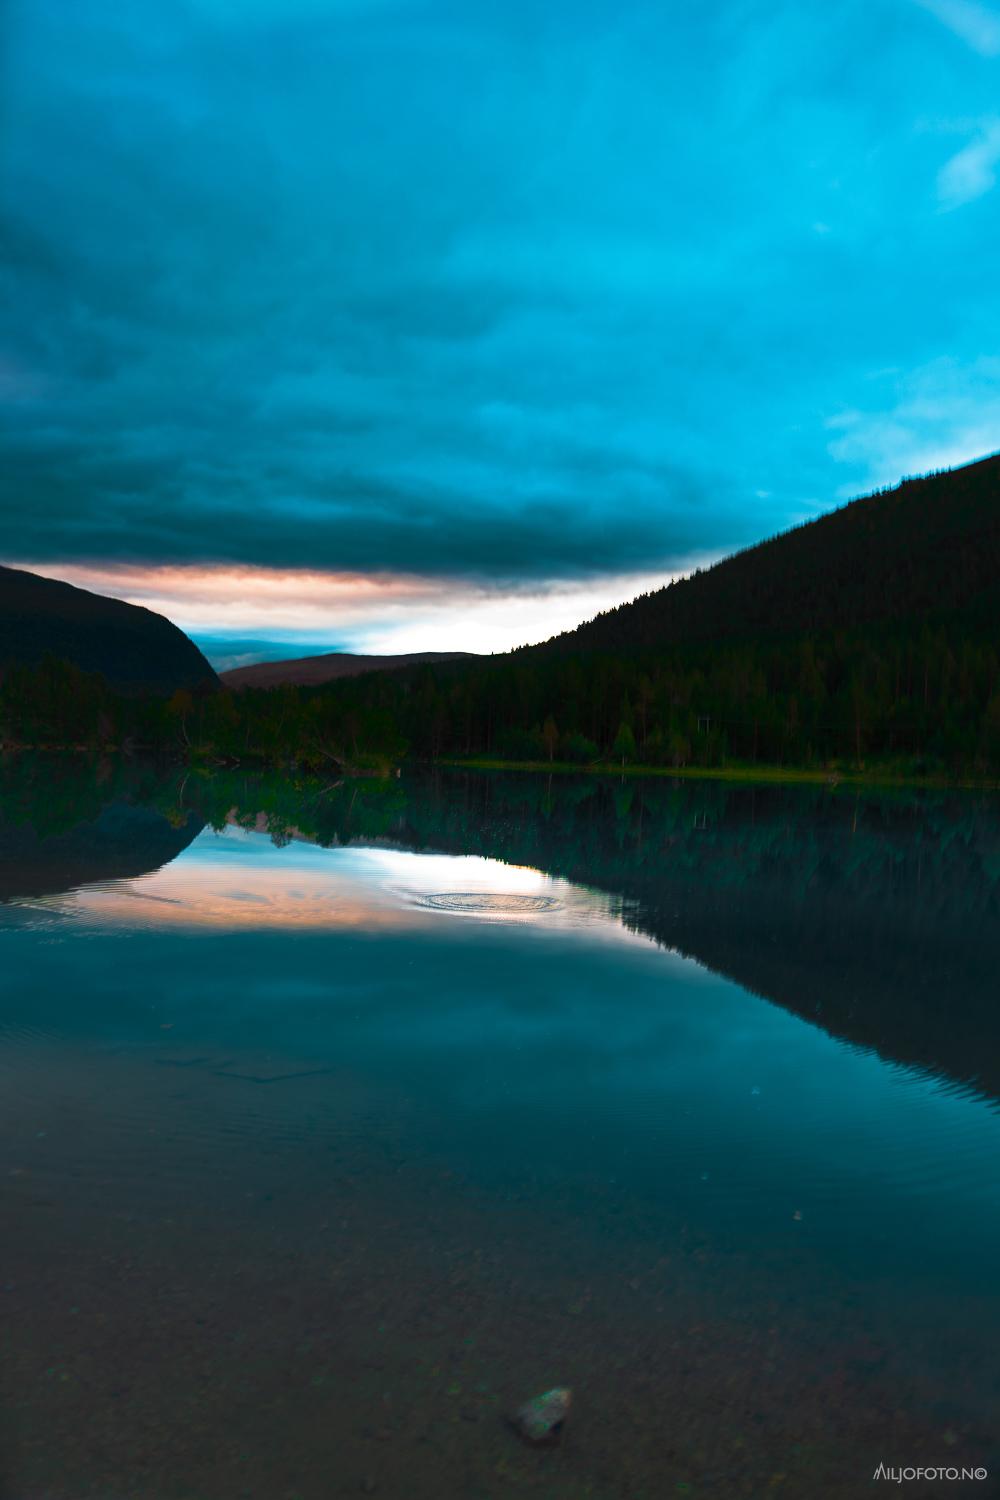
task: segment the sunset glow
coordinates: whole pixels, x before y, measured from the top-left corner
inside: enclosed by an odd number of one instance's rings
[[[682,573],[621,574],[589,581],[555,582],[504,588],[494,585],[449,582],[420,575],[269,569],[265,567],[96,565],[39,562],[28,559],[14,565],[155,610],[196,638],[257,635],[288,644],[290,656],[304,654],[297,648],[302,642],[370,654],[433,650],[500,652],[547,638],[639,594],[661,587]]]
[[[58,901],[55,908],[63,917],[97,926],[239,930],[290,929],[379,933],[413,931],[446,922],[532,925],[557,931],[586,925],[627,943],[639,940],[620,924],[617,906],[604,895],[549,876],[538,870],[474,856],[437,856],[383,848],[326,849],[298,840],[276,849],[266,834],[231,826],[218,835],[206,830],[181,859],[139,878],[87,886]]]

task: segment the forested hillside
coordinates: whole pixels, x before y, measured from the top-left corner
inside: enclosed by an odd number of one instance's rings
[[[543,645],[478,662],[396,675],[392,681],[361,678],[333,689],[346,713],[376,708],[389,715],[417,756],[486,755],[510,759],[720,766],[735,762],[803,765],[891,763],[904,773],[997,774],[1000,757],[1000,457],[860,500],[660,591],[637,599]]]
[[[278,686],[314,686],[371,671],[392,671],[426,663],[432,664],[473,655],[465,652],[426,652],[379,656],[336,652],[322,655],[261,662],[220,672],[220,679],[226,687],[234,689],[255,688],[270,688]]]
[[[806,635],[869,627],[878,622],[920,625],[960,617],[964,626],[995,630],[998,622],[998,576],[1000,572],[1000,455],[962,468],[902,483],[898,487],[856,500],[814,521],[760,543],[674,584],[603,614],[547,644],[563,650],[632,650],[673,644],[795,634]]]
[[[421,759],[481,757],[587,766],[609,762],[673,768],[755,766],[892,771],[905,776],[1000,778],[1000,457],[863,499],[545,643],[499,656],[447,660],[349,677],[332,683],[134,698],[52,653],[36,666],[14,665],[0,675],[0,745],[131,745],[194,757],[376,769],[396,764],[404,752]],[[143,668],[142,641],[122,636],[118,646]]]

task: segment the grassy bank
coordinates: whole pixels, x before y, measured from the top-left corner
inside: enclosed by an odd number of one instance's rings
[[[995,778],[977,778],[906,774],[890,767],[834,768],[817,769],[730,763],[723,767],[669,767],[629,763],[599,762],[585,765],[558,761],[516,761],[482,757],[439,759],[435,764],[484,770],[523,771],[538,773],[579,774],[713,780],[750,783],[851,785],[879,787],[913,787],[918,788],[1000,790],[1000,782]]]

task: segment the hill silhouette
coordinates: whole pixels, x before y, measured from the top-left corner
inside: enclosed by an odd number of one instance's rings
[[[371,656],[346,653],[331,653],[299,658],[264,662],[227,670],[218,675],[227,688],[268,688],[281,685],[312,686],[372,671],[393,671],[412,666],[471,657],[473,653],[455,652],[423,652],[381,656]]]
[[[1000,777],[1000,455],[866,497],[543,643],[497,656],[429,653],[411,658],[322,657],[234,671],[225,680],[246,692],[177,695],[180,686],[219,682],[192,642],[155,614],[10,570],[0,570],[0,661],[50,658],[34,671],[8,672],[0,684],[0,741],[18,745],[123,744],[231,759],[385,769],[407,752],[418,759],[476,756],[523,762],[728,768],[755,765],[981,779]],[[74,676],[79,667],[108,676],[114,692]],[[138,688],[146,694],[130,703],[122,692]],[[325,682],[311,674],[342,673]]]
[[[954,470],[902,482],[895,488],[854,500],[839,509],[744,550],[706,569],[602,614],[538,648],[618,650],[794,633],[806,635],[918,618],[929,625],[956,615],[974,626],[996,627],[1000,600],[1000,454]]]
[[[375,710],[389,716],[416,757],[484,755],[508,760],[724,767],[734,762],[805,767],[892,765],[901,774],[995,776],[1000,766],[1000,455],[863,498],[542,643],[499,656],[332,684],[327,689],[344,715]]]
[[[34,667],[48,657],[68,662],[86,673],[101,673],[112,687],[128,692],[170,693],[178,689],[217,688],[219,678],[197,647],[175,624],[153,611],[22,570],[0,567],[0,670],[9,665]]]

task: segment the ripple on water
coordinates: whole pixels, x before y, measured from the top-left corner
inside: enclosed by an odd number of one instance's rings
[[[563,905],[558,899],[552,896],[480,891],[461,891],[457,892],[421,893],[410,898],[418,906],[451,913],[476,915],[491,918],[515,918],[556,911]]]

